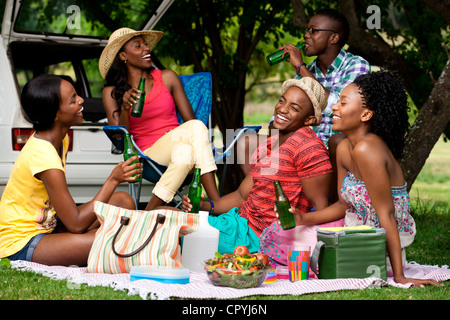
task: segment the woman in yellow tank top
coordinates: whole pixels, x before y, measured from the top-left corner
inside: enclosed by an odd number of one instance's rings
[[[119,163],[114,169],[99,192],[90,202],[77,206],[69,193],[65,176],[65,167],[68,148],[68,139],[67,132],[72,125],[80,125],[82,121],[83,99],[79,97],[70,83],[56,76],[41,75],[26,84],[22,93],[22,105],[36,131],[23,148],[15,163],[0,203],[0,258],[8,258],[12,260],[25,260],[50,265],[86,265],[90,249],[94,240],[95,232],[99,225],[94,209],[94,202],[99,201],[134,210],[134,201],[131,196],[124,192],[113,192],[120,183],[134,180],[133,175],[142,171],[141,164],[128,165],[138,157],[131,158],[127,161]]]

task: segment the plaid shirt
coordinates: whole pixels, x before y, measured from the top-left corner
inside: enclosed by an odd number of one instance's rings
[[[311,71],[315,77],[324,87],[330,91],[327,106],[322,115],[322,121],[320,125],[312,127],[313,129],[321,140],[328,146],[328,139],[337,132],[332,130],[332,112],[331,107],[339,101],[340,94],[344,87],[353,82],[359,75],[369,73],[371,69],[369,63],[364,59],[362,57],[353,55],[342,49],[330,66],[328,67],[326,76],[324,75],[319,68],[319,62],[316,58],[311,64],[307,65],[307,69]],[[298,75],[294,78],[299,79]]]

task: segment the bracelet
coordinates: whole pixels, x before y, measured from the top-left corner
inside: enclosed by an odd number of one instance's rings
[[[210,200],[207,201],[210,203],[211,207],[209,213],[209,215],[212,215],[214,211],[214,203]]]
[[[300,69],[304,64],[306,67],[306,63],[302,62],[298,65],[296,73],[298,74],[296,75],[300,75]]]

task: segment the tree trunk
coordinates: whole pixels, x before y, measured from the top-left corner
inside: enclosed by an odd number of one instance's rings
[[[377,38],[368,33],[366,27],[362,24],[355,7],[355,1],[342,0],[338,0],[339,9],[346,17],[349,23],[350,29],[350,35],[348,40],[349,50],[352,54],[360,55],[370,62],[370,64],[382,67],[385,67],[391,70],[397,70],[402,78],[407,90],[411,90],[413,84],[411,76],[401,56],[396,52],[385,42],[381,38]]]
[[[449,1],[435,0],[420,0],[424,3],[432,10],[446,21],[447,24],[450,24],[450,3]]]
[[[410,190],[417,176],[421,170],[433,147],[441,135],[450,119],[450,58],[446,64],[429,97],[421,109],[419,114],[407,135],[404,153],[400,163],[403,169],[408,186],[408,191]]]

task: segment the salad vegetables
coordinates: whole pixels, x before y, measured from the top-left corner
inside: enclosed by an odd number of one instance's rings
[[[247,274],[253,271],[270,268],[268,257],[263,254],[251,254],[245,246],[237,246],[233,254],[227,253],[223,255],[217,252],[215,253],[215,257],[207,260],[205,264],[208,269],[215,268],[217,267],[222,268],[224,273],[240,273]],[[246,249],[241,249],[243,247]]]
[[[214,285],[221,286],[225,286],[237,288],[248,288],[260,285],[265,279],[271,268],[268,257],[263,254],[251,254],[246,247],[239,246],[235,249],[233,254],[229,253],[223,254],[216,252],[215,257],[204,261],[205,269],[209,278]]]

